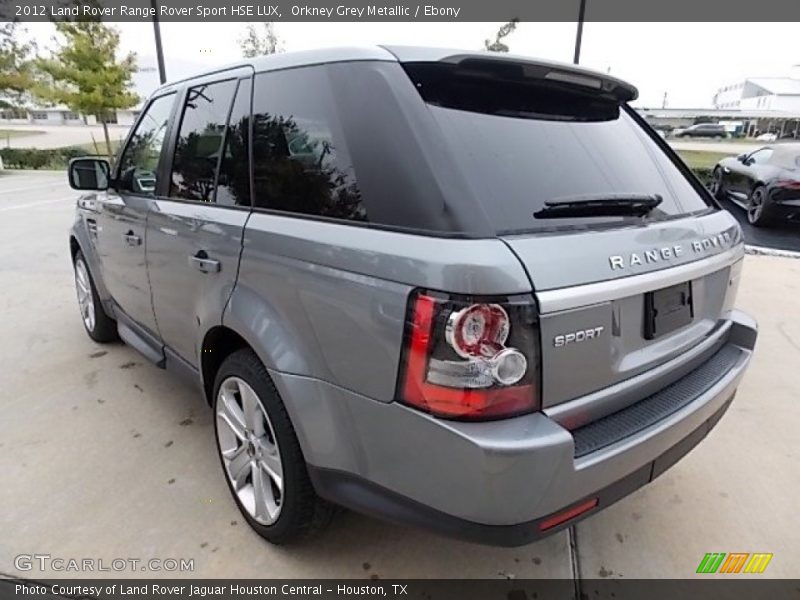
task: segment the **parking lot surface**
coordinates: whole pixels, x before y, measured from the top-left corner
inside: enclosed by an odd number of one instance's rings
[[[749,224],[745,210],[730,200],[723,200],[722,205],[740,222],[746,244],[759,247],[800,253],[800,221],[796,220],[791,221],[784,219],[779,220],[766,227],[754,227]]]
[[[4,410],[0,425],[0,531],[0,573],[17,577],[42,577],[56,573],[16,570],[14,556],[39,552],[66,558],[177,558],[194,559],[193,573],[125,572],[125,576],[275,577],[484,578],[603,578],[692,577],[705,552],[771,552],[775,555],[762,577],[797,577],[800,533],[796,518],[800,445],[795,426],[800,418],[800,384],[796,375],[800,349],[800,260],[763,256],[747,256],[738,304],[759,319],[761,332],[753,362],[734,403],[719,425],[697,449],[649,486],[567,531],[526,547],[507,549],[478,546],[344,512],[322,537],[287,549],[269,546],[247,527],[229,495],[216,454],[211,413],[199,395],[122,344],[98,346],[85,335],[77,310],[66,235],[73,216],[75,194],[66,187],[64,173],[0,174],[0,305],[3,311],[0,354],[0,401]]]

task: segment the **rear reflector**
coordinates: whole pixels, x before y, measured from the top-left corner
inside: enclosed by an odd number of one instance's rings
[[[555,514],[539,523],[539,530],[545,531],[564,523],[581,515],[598,506],[598,498],[593,498],[564,511]]]

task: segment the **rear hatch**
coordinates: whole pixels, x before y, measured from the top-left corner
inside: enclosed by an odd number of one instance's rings
[[[526,267],[540,307],[543,402],[545,408],[595,392],[680,357],[721,330],[735,292],[743,250],[740,228],[731,216],[711,205],[711,198],[652,130],[626,104],[637,92],[620,81],[602,75],[503,59],[456,57],[442,62],[410,63],[404,65],[430,109],[459,168],[495,230]]]

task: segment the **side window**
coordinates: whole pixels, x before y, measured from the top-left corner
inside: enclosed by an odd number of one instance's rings
[[[250,206],[250,183],[248,146],[251,97],[251,81],[248,79],[240,81],[230,116],[224,149],[220,165],[216,194],[216,204],[229,205]]]
[[[773,149],[769,148],[765,148],[756,151],[750,155],[748,163],[752,165],[753,164],[763,164],[769,161],[773,153]]]
[[[158,165],[175,94],[169,94],[153,100],[144,113],[120,158],[119,180],[117,186],[120,191],[125,191],[137,194],[154,195],[157,188],[157,177]]]
[[[226,127],[228,114],[237,84],[237,79],[197,86],[188,90],[174,154],[169,194],[170,197],[203,202],[213,202],[214,198],[215,178]]]
[[[323,67],[306,67],[256,75],[253,114],[254,206],[273,210],[356,221],[367,221],[367,215],[356,181],[355,173],[335,111],[335,103],[330,90],[327,75]]]

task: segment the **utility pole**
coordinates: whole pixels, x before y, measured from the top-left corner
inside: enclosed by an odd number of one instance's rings
[[[157,0],[151,0],[151,6],[153,10],[153,23],[157,58],[160,82],[162,84],[166,83],[166,74],[161,37],[159,20],[158,19],[158,11]]]
[[[579,64],[584,20],[585,14],[586,0],[580,0],[575,47],[573,62],[575,64]]]

